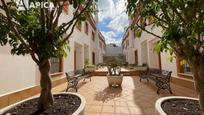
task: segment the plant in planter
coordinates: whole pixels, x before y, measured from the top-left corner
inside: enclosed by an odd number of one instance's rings
[[[86,58],[85,61],[84,66],[85,68],[88,64],[89,66],[89,59]]]
[[[85,59],[85,66],[84,66],[86,71],[92,72],[96,70],[96,66],[94,65],[89,64],[89,60],[87,59]]]
[[[111,75],[116,75],[120,73],[117,73],[118,67],[118,62],[116,58],[114,57],[108,57],[105,62],[107,66],[108,70],[108,74]]]
[[[109,86],[121,86],[123,79],[123,75],[121,73],[121,68],[118,64],[118,62],[116,58],[114,57],[110,57],[108,58],[107,58],[105,63],[106,63],[108,70],[107,78],[108,80]]]
[[[89,65],[91,64],[85,66],[85,68],[86,71],[92,72],[96,70],[96,66],[94,65]]]
[[[135,36],[140,37],[143,31],[155,37],[160,39],[155,48],[156,51],[169,51],[170,54],[178,56],[181,60],[185,60],[190,66],[192,71],[193,71],[196,91],[197,91],[200,103],[200,106],[204,114],[204,38],[203,40],[204,32],[204,21],[203,23],[204,16],[203,7],[204,9],[204,4],[203,0],[146,0],[128,0],[127,11],[131,18],[135,18],[137,17],[135,25],[129,27],[135,30]],[[161,35],[158,35],[154,29],[156,27],[162,30]]]
[[[133,68],[137,66],[137,64],[129,64],[128,67],[130,69],[135,69]]]
[[[0,0],[0,45],[5,45],[8,43],[12,47],[11,54],[22,55],[30,55],[34,61],[39,67],[39,69],[41,76],[40,84],[41,88],[41,91],[38,104],[38,110],[43,111],[52,106],[54,101],[51,90],[52,85],[49,73],[50,69],[50,61],[49,61],[51,57],[62,58],[60,57],[66,56],[66,53],[69,48],[69,39],[73,32],[76,24],[82,21],[86,20],[90,13],[93,12],[96,3],[92,0],[48,0],[48,2],[53,4],[52,8],[35,7],[31,7],[27,6],[26,0],[20,0],[18,4],[12,0],[8,2],[7,0]],[[72,5],[74,9],[73,16],[70,16],[70,19],[60,25],[59,21],[60,17],[63,11],[64,7],[69,7],[66,5]],[[39,0],[30,0],[34,6],[45,1]],[[19,9],[19,7],[23,8],[24,10]]]

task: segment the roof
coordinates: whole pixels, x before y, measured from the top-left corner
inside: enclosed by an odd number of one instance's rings
[[[140,16],[136,16],[132,21],[131,26],[132,26],[139,22],[139,21],[141,17]],[[127,38],[128,40],[129,33],[128,29],[124,34],[122,42],[122,45]]]
[[[102,34],[99,30],[98,33],[99,31],[99,38],[104,44],[105,45],[106,45],[104,36]]]

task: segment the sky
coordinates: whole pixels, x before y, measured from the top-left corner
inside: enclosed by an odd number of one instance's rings
[[[128,17],[126,13],[126,11],[125,0],[98,0],[99,14],[98,13],[99,18],[99,22],[98,25],[99,29],[105,38],[107,44],[112,43],[114,43],[118,45],[121,45],[123,35],[125,31],[125,27],[129,26],[128,25]]]

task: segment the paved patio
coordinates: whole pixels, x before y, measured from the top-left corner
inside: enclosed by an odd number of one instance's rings
[[[130,76],[124,77],[122,85],[122,89],[120,88],[109,88],[108,85],[106,77],[101,77],[94,76],[91,82],[90,83],[88,79],[86,82],[81,82],[79,85],[79,93],[85,97],[87,102],[85,111],[85,115],[156,115],[155,112],[154,105],[156,100],[161,97],[170,95],[168,91],[161,91],[160,95],[157,95],[156,92],[157,88],[155,87],[154,83],[149,83],[145,81],[139,82],[139,78],[137,76],[131,77]],[[173,95],[184,96],[196,97],[196,93],[192,90],[173,84],[172,85]],[[55,91],[61,91],[65,90],[67,84],[63,84],[53,89]]]

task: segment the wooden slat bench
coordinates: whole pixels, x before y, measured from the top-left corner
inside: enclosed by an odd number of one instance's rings
[[[158,95],[161,89],[165,90],[167,89],[172,95],[172,91],[170,86],[170,82],[172,71],[161,70],[159,69],[152,68],[148,68],[144,71],[140,71],[139,75],[140,79],[140,83],[142,79],[146,79],[149,83],[149,79],[155,82],[155,86],[156,85],[158,89],[157,88],[157,93]]]
[[[80,69],[82,70],[78,70],[64,73],[66,74],[67,82],[67,87],[66,92],[71,88],[75,89],[77,93],[77,90],[78,92],[77,86],[79,82],[79,81],[83,79],[84,82],[86,78],[87,79],[90,79],[91,82],[91,76],[90,72],[86,71],[84,70],[86,69]]]

